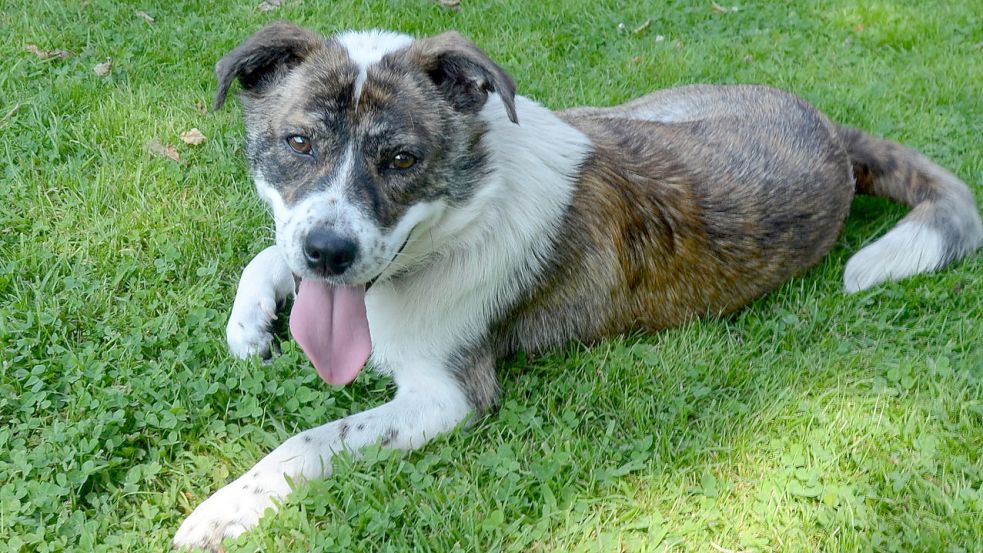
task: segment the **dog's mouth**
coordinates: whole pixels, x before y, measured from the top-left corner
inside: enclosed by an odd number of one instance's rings
[[[382,270],[364,285],[346,286],[335,285],[323,280],[305,279],[301,281],[291,313],[289,325],[294,338],[311,361],[319,375],[326,382],[333,385],[346,385],[355,379],[371,353],[371,340],[365,304],[365,293],[382,276],[404,249],[412,232],[412,228],[405,241]]]

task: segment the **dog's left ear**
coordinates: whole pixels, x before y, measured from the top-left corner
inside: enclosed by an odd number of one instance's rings
[[[408,50],[411,59],[425,71],[451,104],[459,111],[466,113],[476,113],[485,105],[489,91],[498,93],[503,102],[508,116],[511,122],[518,124],[515,106],[515,83],[509,75],[476,46],[457,32],[451,31],[433,37],[413,41]]]
[[[233,81],[238,78],[243,89],[254,92],[260,92],[285,71],[301,62],[313,51],[325,45],[324,39],[312,32],[285,21],[278,21],[268,25],[251,36],[217,62],[215,70],[218,81],[218,86],[213,106],[214,111],[220,109],[224,103],[229,89]]]

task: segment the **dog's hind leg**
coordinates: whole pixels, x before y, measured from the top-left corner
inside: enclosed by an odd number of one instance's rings
[[[436,436],[452,429],[464,420],[472,409],[466,393],[448,370],[422,364],[408,363],[397,375],[398,392],[393,400],[376,408],[303,432],[289,439],[264,458],[245,474],[215,493],[195,509],[180,527],[174,539],[174,546],[218,549],[224,538],[238,536],[256,524],[267,508],[275,508],[292,490],[288,481],[300,481],[330,476],[333,456],[345,449],[356,455],[365,445],[380,444],[384,447],[403,449],[417,448]]]

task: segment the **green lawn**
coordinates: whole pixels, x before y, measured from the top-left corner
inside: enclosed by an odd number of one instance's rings
[[[793,90],[838,120],[913,145],[963,177],[983,200],[983,18],[978,0],[828,0],[733,2],[628,2],[585,0],[506,2],[463,0],[458,11],[427,1],[323,2],[288,0],[271,12],[257,10],[258,1],[3,0],[0,14],[0,551],[162,551],[189,510],[291,434],[382,402],[391,389],[387,381],[365,375],[347,389],[328,389],[291,342],[273,365],[233,361],[224,348],[224,326],[240,269],[271,240],[271,224],[247,177],[237,102],[220,113],[203,113],[195,104],[211,102],[214,61],[272,18],[285,18],[325,32],[378,26],[423,35],[457,27],[515,75],[520,92],[554,107],[619,102],[657,88],[689,83],[765,83]],[[948,270],[846,297],[839,289],[847,256],[894,224],[904,210],[883,202],[861,198],[839,244],[819,267],[730,319],[704,321],[671,331],[510,361],[501,368],[505,402],[499,414],[410,454],[372,451],[362,463],[340,463],[335,478],[301,487],[282,510],[229,549],[239,551],[966,551],[983,550],[983,259],[979,255]],[[178,135],[195,126],[208,137],[201,146],[184,145]],[[180,163],[147,151],[153,141],[176,147]],[[25,48],[71,53],[44,61]],[[93,68],[111,58],[111,73],[99,77]]]

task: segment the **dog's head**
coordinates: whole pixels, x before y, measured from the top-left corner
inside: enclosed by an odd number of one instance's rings
[[[215,67],[219,83],[214,108],[221,108],[233,80],[241,82],[248,157],[259,193],[272,208],[277,230],[277,241],[293,271],[304,278],[324,279],[339,286],[370,283],[387,269],[415,228],[426,229],[449,206],[466,202],[487,170],[487,155],[480,141],[486,127],[479,113],[493,93],[501,100],[508,118],[516,124],[514,83],[506,73],[469,41],[452,32],[421,40],[386,32],[349,33],[328,39],[288,23],[278,22],[265,27],[222,58]]]

